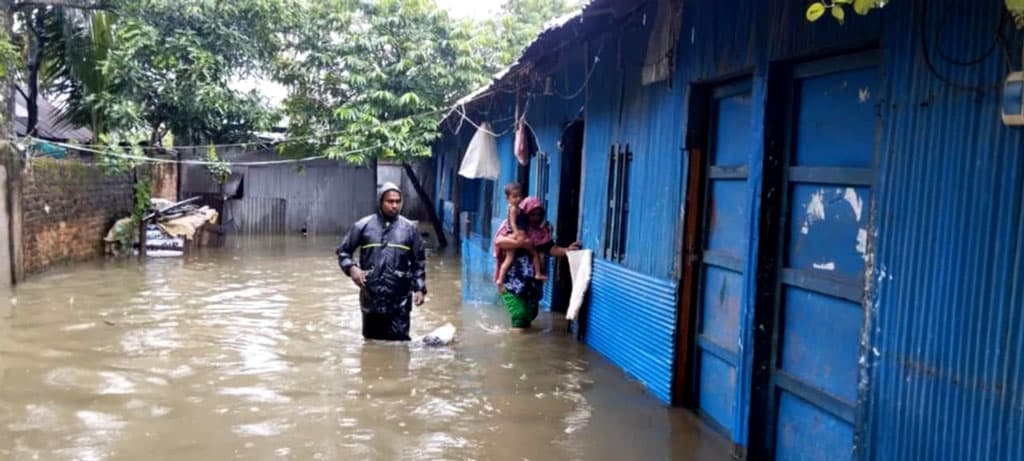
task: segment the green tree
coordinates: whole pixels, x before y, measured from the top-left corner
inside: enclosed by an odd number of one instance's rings
[[[69,9],[51,11],[45,32],[48,38],[40,77],[46,93],[59,95],[66,101],[58,114],[65,122],[75,126],[86,126],[96,135],[106,134],[111,127],[117,128],[134,125],[140,118],[135,104],[113,94],[112,73],[104,72],[103,65],[114,46],[114,35],[113,24],[116,18],[112,12]]]
[[[286,0],[244,0],[228,2],[213,0],[119,0],[67,2],[22,2],[13,7],[23,25],[18,42],[25,51],[25,81],[33,95],[39,82],[44,92],[66,99],[63,115],[71,124],[90,126],[97,135],[114,132],[159,146],[169,132],[192,141],[231,142],[248,137],[253,130],[265,128],[274,121],[273,114],[256,94],[232,90],[230,81],[268,70],[282,42],[280,38],[293,2]]]
[[[306,143],[288,143],[286,153],[303,155],[312,150],[322,150],[328,156],[363,165],[371,158],[406,160],[430,156],[430,145],[436,138],[439,113],[468,90],[483,82],[483,70],[470,45],[468,24],[455,22],[428,0],[383,0],[357,2],[335,1],[314,3],[306,10],[307,26],[291,36],[292,44],[278,59],[277,79],[290,88],[289,95],[284,104],[291,136],[310,140]]]
[[[90,14],[86,12],[99,11],[109,7],[105,3],[82,0],[84,1],[46,1],[32,2],[24,1],[14,3],[5,10],[13,14],[20,25],[17,29],[18,33],[10,43],[16,49],[20,48],[22,56],[16,64],[6,66],[20,73],[19,79],[22,86],[18,88],[25,96],[27,113],[26,130],[27,134],[34,134],[38,121],[38,98],[41,93],[40,82],[41,76],[52,63],[55,57],[61,57],[61,44],[57,38],[66,24],[65,20],[75,15]]]
[[[303,156],[316,152],[357,164],[365,164],[375,157],[405,163],[430,156],[432,144],[439,135],[437,127],[443,112],[459,97],[485,81],[483,64],[471,43],[471,24],[452,20],[430,0],[331,1],[309,3],[303,10],[304,26],[288,36],[290,43],[279,57],[276,78],[290,89],[284,105],[289,122],[289,135],[306,141],[286,143],[281,153],[288,156]],[[426,194],[415,180],[421,195]]]
[[[272,121],[272,114],[256,94],[237,92],[230,87],[231,80],[264,71],[278,50],[280,30],[278,24],[284,23],[291,10],[282,1],[270,0],[219,1],[215,0],[119,0],[117,6],[118,20],[114,26],[114,46],[99,66],[110,80],[110,89],[94,99],[101,101],[114,96],[136,104],[139,116],[137,128],[144,128],[152,145],[159,145],[168,132],[192,141],[231,142],[245,138],[255,129],[266,128]]]
[[[582,0],[504,0],[497,17],[481,22],[478,26],[475,42],[489,72],[494,73],[513,63],[549,22],[579,8],[582,4]]]

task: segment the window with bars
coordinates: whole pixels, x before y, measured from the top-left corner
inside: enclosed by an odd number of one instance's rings
[[[543,205],[545,210],[550,210],[548,200],[549,195],[550,165],[550,155],[543,152],[538,152],[536,162],[536,197],[540,200]]]
[[[604,241],[604,259],[616,262],[623,262],[625,258],[627,227],[629,208],[629,181],[631,164],[633,156],[628,145],[613,144],[611,148],[608,171],[608,203],[606,211],[606,217]]]

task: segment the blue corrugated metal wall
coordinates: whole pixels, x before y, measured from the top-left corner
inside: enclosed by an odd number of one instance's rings
[[[963,459],[1000,460],[1021,459],[1024,447],[1024,271],[1022,267],[1024,171],[1024,140],[1021,129],[1001,126],[997,93],[954,90],[931,73],[921,59],[920,25],[903,19],[920,17],[925,3],[919,1],[892,2],[885,26],[886,66],[890,87],[883,138],[882,179],[879,196],[878,254],[875,263],[873,319],[866,405],[869,409],[865,451],[871,459]],[[1002,8],[1002,1],[986,0],[953,8],[955,18],[930,50],[937,69],[948,79],[965,85],[988,86],[999,82],[1006,72],[999,52],[973,67],[952,66],[936,58],[938,45],[954,56],[977,56],[992,43],[994,23]],[[949,5],[932,1],[926,19],[934,31]],[[1011,38],[1013,56],[1019,56],[1020,35]]]
[[[663,402],[670,402],[674,353],[676,283],[674,279],[677,252],[681,245],[681,236],[678,231],[683,200],[685,160],[681,150],[684,131],[680,120],[683,110],[678,84],[661,83],[648,86],[640,86],[640,60],[647,43],[647,27],[639,19],[632,22],[621,35],[613,34],[589,43],[587,48],[597,59],[597,66],[588,84],[583,169],[583,215],[581,233],[584,246],[595,250],[595,270],[585,336],[586,342],[646,385]],[[613,144],[628,144],[634,156],[631,166],[625,261],[620,265],[601,260],[604,241],[610,149]]]
[[[754,109],[748,198],[751,230],[745,291],[755,292],[763,167],[764,119],[764,106],[770,61],[808,58],[881,42],[883,51],[882,130],[879,147],[879,185],[871,211],[876,223],[869,245],[877,249],[869,274],[872,286],[862,358],[866,364],[858,388],[858,456],[863,459],[1012,459],[1024,449],[1024,360],[1024,202],[1024,152],[1021,131],[1000,125],[996,93],[956,90],[931,73],[921,57],[919,20],[925,5],[922,0],[897,1],[865,18],[849,16],[845,27],[827,19],[811,25],[802,18],[806,3],[786,0],[723,0],[686,2],[674,84],[638,85],[640,50],[645,48],[650,21],[592,40],[586,47],[601,58],[587,89],[582,238],[587,248],[602,249],[607,186],[608,152],[613,143],[628,143],[636,154],[631,180],[634,211],[630,218],[626,261],[620,266],[597,260],[587,342],[644,382],[662,399],[667,399],[674,318],[664,316],[665,308],[674,312],[674,276],[685,171],[682,153],[687,83],[752,72]],[[994,38],[993,30],[1002,1],[961,2],[939,38],[935,32],[951,2],[934,5],[928,10],[929,35],[950,54],[964,58],[984,52]],[[736,402],[738,426],[730,434],[737,444],[747,444],[751,360],[753,296],[740,305],[740,359]],[[996,84],[1006,72],[998,51],[976,66],[935,65],[948,79],[968,85]],[[653,304],[635,302],[649,296],[626,296],[648,280],[667,297]]]
[[[462,274],[463,302],[473,304],[493,304],[498,302],[498,294],[493,281],[493,273],[495,260],[490,249],[490,239],[475,235],[463,239],[461,248],[462,252]]]
[[[681,151],[684,132],[682,121],[683,104],[678,82],[671,85],[665,82],[648,86],[640,86],[640,67],[638,62],[646,45],[647,27],[636,23],[631,26],[623,36],[609,36],[588,45],[593,53],[600,51],[598,66],[589,83],[585,132],[583,221],[582,234],[584,245],[599,252],[603,248],[607,199],[608,158],[612,144],[628,144],[634,156],[631,170],[629,200],[631,204],[627,225],[625,267],[638,273],[667,279],[673,277],[677,261],[665,255],[676,254],[681,242],[679,227],[685,180],[685,159]],[[619,64],[620,50],[624,57],[622,70]]]
[[[675,285],[670,281],[654,277],[638,275],[619,266],[597,259],[593,270],[593,289],[591,297],[592,306],[603,306],[589,311],[586,335],[587,344],[607,357],[645,385],[655,396],[663,401],[667,401],[671,398],[672,354],[672,343],[675,319]]]

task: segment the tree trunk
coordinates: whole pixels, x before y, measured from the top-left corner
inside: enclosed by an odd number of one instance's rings
[[[29,20],[30,37],[29,52],[27,67],[27,83],[26,107],[27,111],[26,136],[36,136],[39,116],[38,100],[39,96],[39,75],[42,64],[45,45],[45,10],[36,10],[31,13]]]
[[[8,218],[8,241],[0,243],[8,245],[8,253],[9,261],[2,261],[10,266],[10,280],[0,280],[0,286],[16,283],[22,279],[21,267],[21,223],[20,176],[21,168],[20,155],[10,142],[0,142],[0,158],[7,174],[7,183],[0,186],[7,188],[7,203],[0,203],[0,212],[6,213]],[[14,72],[8,69],[0,80],[0,140],[12,139],[16,135],[13,124],[15,114],[14,105]],[[13,9],[13,0],[0,0],[0,40],[10,43],[12,39]]]
[[[438,245],[440,249],[446,248],[448,244],[442,224],[430,196],[423,188],[411,165],[408,163],[403,162],[404,169],[416,191],[421,202],[427,205],[428,214],[438,239]]]

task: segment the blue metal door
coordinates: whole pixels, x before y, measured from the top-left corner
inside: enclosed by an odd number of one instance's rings
[[[869,258],[868,239],[878,121],[877,97],[880,77],[876,55],[871,53],[811,63],[794,67],[789,86],[788,107],[790,115],[786,139],[786,156],[781,174],[781,203],[777,234],[779,245],[775,281],[769,387],[771,398],[767,438],[777,460],[852,460],[862,330],[864,323],[865,272]]]
[[[744,274],[750,224],[747,207],[748,187],[748,166],[751,150],[752,95],[750,82],[745,82],[717,88],[714,92],[711,104],[708,157],[707,161],[701,263],[699,270],[696,337],[697,399],[699,412],[731,436],[737,423],[737,387],[742,381],[738,377],[740,326],[740,308],[743,298]]]

